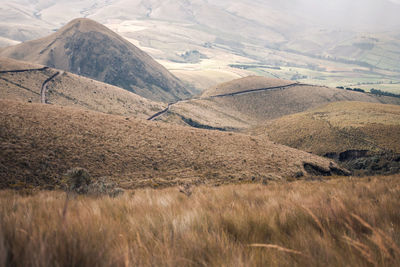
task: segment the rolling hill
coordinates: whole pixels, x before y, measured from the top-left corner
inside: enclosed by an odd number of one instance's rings
[[[351,102],[337,102],[304,112],[286,116],[273,120],[252,129],[252,133],[258,135],[265,135],[275,142],[316,154],[334,158],[343,163],[347,167],[362,173],[395,173],[400,172],[400,146],[399,142],[400,130],[400,106],[375,103]]]
[[[400,104],[400,98],[379,96],[358,92],[326,87],[303,84],[291,81],[261,77],[251,76],[222,84],[205,91],[200,98],[186,101],[182,101],[169,107],[169,112],[157,119],[168,121],[174,121],[181,124],[185,123],[197,127],[212,128],[226,130],[242,130],[259,124],[269,120],[278,118],[287,115],[305,111],[331,102],[346,101],[356,101],[377,103]]]
[[[0,56],[31,62],[67,71],[120,87],[152,100],[169,102],[184,98],[188,98],[191,94],[178,79],[148,55],[118,35],[99,23],[88,19],[75,19],[53,34],[41,39],[26,42],[0,50]]]
[[[246,135],[196,129],[119,116],[67,107],[0,100],[0,174],[1,188],[19,184],[41,186],[52,188],[60,183],[63,174],[69,169],[77,166],[86,168],[94,177],[106,177],[119,181],[122,186],[132,188],[147,186],[155,187],[172,185],[184,182],[215,184],[275,180],[312,175],[348,174],[330,160],[284,146],[275,144],[262,137],[253,137]]]
[[[67,72],[63,72],[59,70],[45,67],[41,65],[35,64],[4,58],[0,58],[0,98],[9,100],[38,103],[42,102],[41,92],[43,87],[44,82],[53,77],[47,84],[44,98],[45,102],[65,106],[70,106],[112,114],[132,117],[146,118],[165,108],[165,104],[158,102],[152,101],[118,87],[103,83]]]

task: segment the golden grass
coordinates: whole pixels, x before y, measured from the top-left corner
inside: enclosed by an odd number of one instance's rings
[[[237,266],[398,266],[400,262],[400,216],[398,209],[400,202],[400,175],[387,177],[375,177],[367,179],[338,179],[322,182],[308,182],[302,181],[285,184],[253,185],[236,185],[217,187],[195,187],[190,198],[179,192],[178,188],[159,190],[148,189],[135,191],[115,199],[107,197],[97,198],[79,196],[69,200],[67,211],[64,216],[65,192],[41,192],[28,196],[23,196],[11,191],[0,191],[0,265],[17,266]]]

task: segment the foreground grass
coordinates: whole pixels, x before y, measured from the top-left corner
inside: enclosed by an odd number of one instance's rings
[[[296,182],[284,184],[254,185],[237,185],[218,187],[199,187],[194,189],[192,195],[188,197],[175,188],[160,190],[144,189],[113,199],[108,197],[96,198],[78,196],[69,201],[65,212],[65,192],[41,192],[31,196],[22,196],[10,191],[0,191],[0,265],[15,266],[253,266],[392,266],[400,264],[400,176],[365,179],[341,179],[324,182]]]

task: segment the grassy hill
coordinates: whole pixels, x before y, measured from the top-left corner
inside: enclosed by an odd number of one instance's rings
[[[88,19],[77,19],[72,21],[53,34],[41,39],[27,42],[0,50],[0,56],[32,62],[64,70],[121,87],[147,98],[159,101],[172,101],[190,96],[191,94],[178,79],[144,52],[129,42],[99,23]]]
[[[380,155],[372,160],[376,162],[363,163],[369,165],[376,163],[375,169],[378,171],[382,168],[389,172],[396,172],[400,171],[398,162],[400,158],[400,145],[398,141],[400,134],[400,106],[374,103],[350,102],[338,102],[333,103],[301,113],[285,116],[266,123],[252,130],[253,134],[259,134],[266,135],[275,142],[320,155],[325,155],[336,158],[340,161],[346,162],[359,158],[367,158],[376,155]],[[358,163],[360,169],[369,166],[362,166],[363,162],[352,162],[354,169]],[[378,164],[381,160],[386,161]]]
[[[341,152],[346,150],[355,149],[361,150],[365,149],[375,151],[391,150],[400,154],[400,145],[398,142],[398,136],[400,136],[400,106],[394,105],[387,105],[375,103],[351,102],[336,102],[314,109],[305,112],[282,117],[268,122],[264,125],[255,129],[254,133],[265,133],[274,141],[314,153],[321,155],[331,152]]]
[[[246,135],[203,130],[117,116],[71,108],[31,103],[25,103],[0,100],[0,125],[2,129],[0,139],[0,166],[1,188],[7,187],[9,183],[47,186],[51,188],[58,184],[67,170],[77,166],[85,168],[95,177],[107,177],[118,180],[123,186],[132,188],[146,186],[156,187],[173,185],[181,182],[218,184],[268,180],[279,180],[303,175],[324,174],[345,174],[333,161],[283,146],[274,144],[263,137],[253,137]]]
[[[190,119],[193,125],[200,125],[223,129],[244,129],[272,119],[278,118],[287,115],[305,111],[331,102],[346,101],[357,101],[375,103],[381,103],[400,104],[400,98],[377,96],[360,92],[350,91],[327,87],[293,83],[285,80],[274,79],[252,76],[222,84],[208,90],[198,99],[180,102],[172,106],[166,116],[158,118],[167,121],[173,121],[182,123],[182,119],[186,124]]]
[[[103,83],[67,72],[63,72],[62,74],[57,76],[47,84],[46,102],[63,106],[72,106],[106,113],[143,118],[147,118],[153,114],[165,108],[165,104],[158,102],[152,101],[118,87]],[[60,70],[49,68],[45,68],[41,65],[18,61],[12,59],[0,58],[0,98],[5,99],[26,102],[33,102],[40,103],[41,99],[40,95],[43,83]],[[20,72],[12,72],[15,70],[28,70]],[[37,70],[29,71],[33,69]]]

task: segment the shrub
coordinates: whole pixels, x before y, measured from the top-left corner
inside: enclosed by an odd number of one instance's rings
[[[116,197],[124,193],[123,189],[117,187],[117,184],[111,181],[107,181],[107,178],[105,177],[98,178],[97,180],[91,178],[87,170],[83,168],[74,168],[70,170],[65,174],[66,178],[67,191],[79,194],[86,194],[95,196],[108,195],[111,197]]]
[[[65,175],[66,179],[65,183],[66,181],[67,190],[78,194],[87,194],[89,189],[89,185],[92,183],[91,178],[87,170],[83,168],[77,167],[76,168],[69,169]]]

